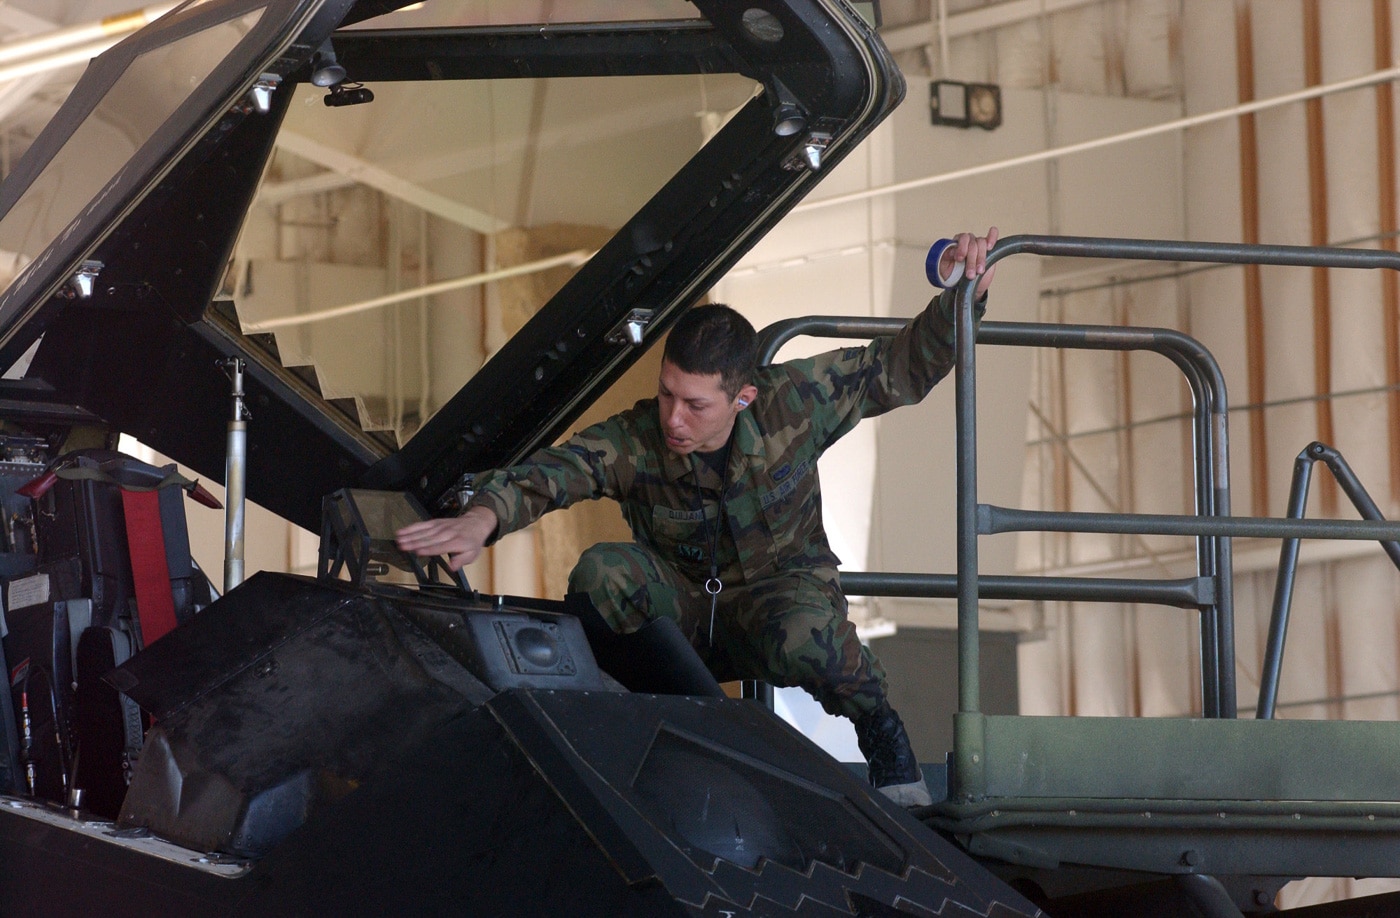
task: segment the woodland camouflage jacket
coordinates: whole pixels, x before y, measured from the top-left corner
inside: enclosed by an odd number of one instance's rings
[[[716,539],[720,573],[726,582],[752,582],[783,570],[807,570],[834,581],[838,562],[823,531],[817,458],[861,419],[920,401],[953,366],[952,328],[945,316],[950,290],[943,309],[937,297],[893,337],[759,369],[755,382],[758,392],[751,406],[738,413],[725,481],[725,526]],[[665,445],[654,397],[578,433],[559,446],[538,450],[523,464],[477,476],[477,492],[469,504],[489,507],[500,521],[497,537],[529,525],[547,512],[579,501],[606,497],[617,500],[637,542],[650,547],[698,583],[709,574],[709,544],[718,508],[719,477],[704,462],[672,453]]]

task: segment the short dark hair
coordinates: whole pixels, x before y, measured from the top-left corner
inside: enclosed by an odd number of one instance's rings
[[[720,388],[732,399],[744,385],[752,383],[756,371],[757,353],[756,333],[751,323],[728,305],[706,304],[693,307],[682,316],[670,332],[665,344],[663,359],[686,373],[703,375],[720,374]]]

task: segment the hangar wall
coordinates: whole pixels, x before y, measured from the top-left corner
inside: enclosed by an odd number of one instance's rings
[[[1041,302],[1067,321],[1124,321],[1180,327],[1202,340],[1220,359],[1237,409],[1231,418],[1232,478],[1236,513],[1283,513],[1292,459],[1311,439],[1321,437],[1338,446],[1389,514],[1395,509],[1387,400],[1389,330],[1380,275],[1356,272],[1263,269],[1258,286],[1259,313],[1248,315],[1249,282],[1243,269],[1223,268],[1145,282],[1132,274],[1161,275],[1142,266],[1118,265],[1100,275],[1113,283],[1093,289],[1087,280],[1046,285]],[[1241,239],[1248,197],[1259,210],[1258,238],[1265,242],[1375,245],[1385,216],[1378,205],[1377,91],[1362,90],[1321,100],[1315,129],[1324,141],[1309,153],[1307,105],[1290,106],[1258,114],[1257,189],[1241,190],[1240,126],[1236,118],[1184,132],[1185,236],[1195,239]],[[1108,504],[1165,511],[1178,502],[1184,472],[1170,417],[1183,409],[1180,390],[1153,384],[1142,362],[1094,368],[1067,360],[1060,369],[1066,441],[1059,459],[1047,448],[1037,490],[1047,499],[1080,509],[1108,509]],[[1369,565],[1379,556],[1372,546],[1326,546],[1304,549],[1315,562],[1303,575],[1314,625],[1294,616],[1298,629],[1320,627],[1313,640],[1295,633],[1284,692],[1295,701],[1354,693],[1339,680],[1337,646],[1343,606],[1355,610],[1346,630],[1366,629],[1395,655],[1392,619],[1359,610],[1394,606],[1389,590],[1371,600],[1322,597],[1323,587],[1310,578],[1335,579],[1338,566]],[[1185,114],[1214,110],[1238,101],[1235,52],[1238,5],[1187,3],[1183,32]],[[1252,20],[1255,97],[1262,98],[1302,88],[1306,81],[1304,4],[1269,4],[1269,14]],[[1371,70],[1373,3],[1329,3],[1320,31],[1324,82]],[[1076,537],[1059,549],[1025,547],[1023,561],[1067,572],[1118,563],[1125,569],[1178,564],[1171,543],[1114,546],[1106,538]],[[1265,581],[1241,580],[1240,675],[1242,707],[1252,706],[1261,626],[1248,594],[1263,596],[1266,616],[1272,573],[1249,574],[1276,561],[1277,546],[1238,544],[1236,571]],[[1194,700],[1176,693],[1142,696],[1125,674],[1115,700],[1104,701],[1103,687],[1076,684],[1077,697],[1063,699],[1067,712],[1180,713],[1193,709]],[[1320,479],[1313,492],[1308,515],[1356,515]],[[1365,683],[1379,676],[1393,693],[1393,663],[1346,667]],[[1080,673],[1085,661],[1102,657],[1092,643],[1075,654],[1073,641],[1065,650]],[[1100,626],[1077,621],[1074,631],[1092,635]]]
[[[1193,272],[1169,266],[1119,263],[1096,268],[1043,266],[1039,313],[1052,321],[1160,325],[1186,331],[1204,342],[1221,361],[1235,408],[1230,415],[1233,506],[1236,514],[1283,514],[1294,455],[1315,438],[1337,445],[1388,516],[1396,515],[1396,321],[1394,283],[1370,272],[1222,268]],[[1234,2],[1100,2],[949,41],[946,59],[934,44],[904,52],[957,79],[1043,86],[1049,110],[1066,90],[1160,100],[1177,117],[1203,114],[1394,66],[1395,26],[1392,2]],[[1186,239],[1395,247],[1394,93],[1384,84],[1224,119],[1178,132],[1182,235]],[[1183,388],[1150,358],[1042,357],[1034,372],[1023,507],[1053,509],[1181,512],[1189,506],[1189,438],[1181,419],[1189,404]],[[1285,662],[1278,716],[1393,719],[1397,713],[1397,572],[1374,545],[1305,542]],[[1195,617],[1152,607],[1046,604],[1037,625],[1046,640],[1021,643],[1021,700],[1024,713],[1180,716],[1200,710]],[[1021,540],[1018,569],[1059,574],[1182,576],[1193,568],[1181,540],[1078,536]],[[1253,710],[1278,558],[1278,544],[1235,541],[1238,702],[1245,717]],[[1149,208],[1118,203],[1097,209],[1094,195],[1073,194],[1086,219],[1075,231],[1151,237]],[[1295,884],[1283,892],[1281,906],[1377,891],[1389,884],[1330,880]],[[1318,471],[1307,510],[1310,517],[1358,515]],[[1055,187],[1083,165],[1082,155],[1062,157],[1047,180]],[[1158,186],[1163,175],[1138,163],[1131,180],[1143,192]],[[1061,209],[1052,230],[1069,231]]]

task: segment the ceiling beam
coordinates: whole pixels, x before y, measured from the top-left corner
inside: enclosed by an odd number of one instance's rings
[[[87,62],[113,45],[126,35],[139,29],[172,10],[177,3],[163,3],[73,26],[64,26],[0,3],[0,26],[5,26],[20,35],[0,43],[0,84],[5,84],[0,99],[0,121],[10,115],[47,84],[52,71]]]
[[[585,263],[596,253],[584,248],[567,253],[513,266],[436,282],[409,289],[402,290],[366,300],[313,312],[272,318],[260,321],[241,323],[241,329],[246,333],[260,332],[321,322],[451,291],[480,286],[497,281],[540,272],[559,267],[578,267]]]
[[[305,177],[274,182],[267,182],[260,187],[257,198],[257,203],[268,205],[277,205],[300,196],[337,190],[357,184],[357,179],[331,171],[326,171]]]
[[[956,38],[1004,27],[1041,16],[1096,3],[1103,3],[1105,0],[1005,0],[1001,2],[946,16],[942,37],[937,19],[906,26],[880,30],[881,39],[892,52],[898,52],[938,44],[941,38]]]
[[[52,30],[58,28],[58,24],[47,19],[24,11],[7,4],[0,4],[0,25],[19,33],[26,35]]]
[[[46,85],[49,79],[48,74],[36,74],[0,84],[0,122],[2,122],[26,103]]]
[[[17,78],[0,86],[0,123],[6,119],[43,88],[48,81],[48,76],[41,73]],[[0,24],[21,36],[29,36],[58,29],[57,24],[46,19],[14,8],[7,4],[0,4]],[[12,39],[0,44],[0,48],[12,46],[24,40]]]
[[[278,135],[276,143],[279,148],[355,181],[402,200],[425,211],[483,234],[492,234],[506,228],[506,222],[484,212],[424,188],[361,158],[340,150],[301,134],[283,129]]]
[[[23,38],[0,43],[0,61],[9,62],[34,58],[82,45],[104,42],[109,45],[142,28],[174,9],[176,3],[162,3],[93,21],[72,26],[56,27],[50,24],[45,28],[33,30]]]

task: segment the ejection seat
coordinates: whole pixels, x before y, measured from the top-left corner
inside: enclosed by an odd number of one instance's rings
[[[31,794],[113,819],[120,808],[132,768],[141,751],[145,724],[137,706],[102,679],[116,666],[191,617],[210,602],[210,585],[190,556],[182,491],[211,507],[219,504],[205,489],[179,475],[173,465],[161,468],[108,449],[86,449],[65,453],[14,490],[15,500],[30,500],[23,548],[34,552],[33,567],[6,577],[4,656],[8,668],[21,780]]]

